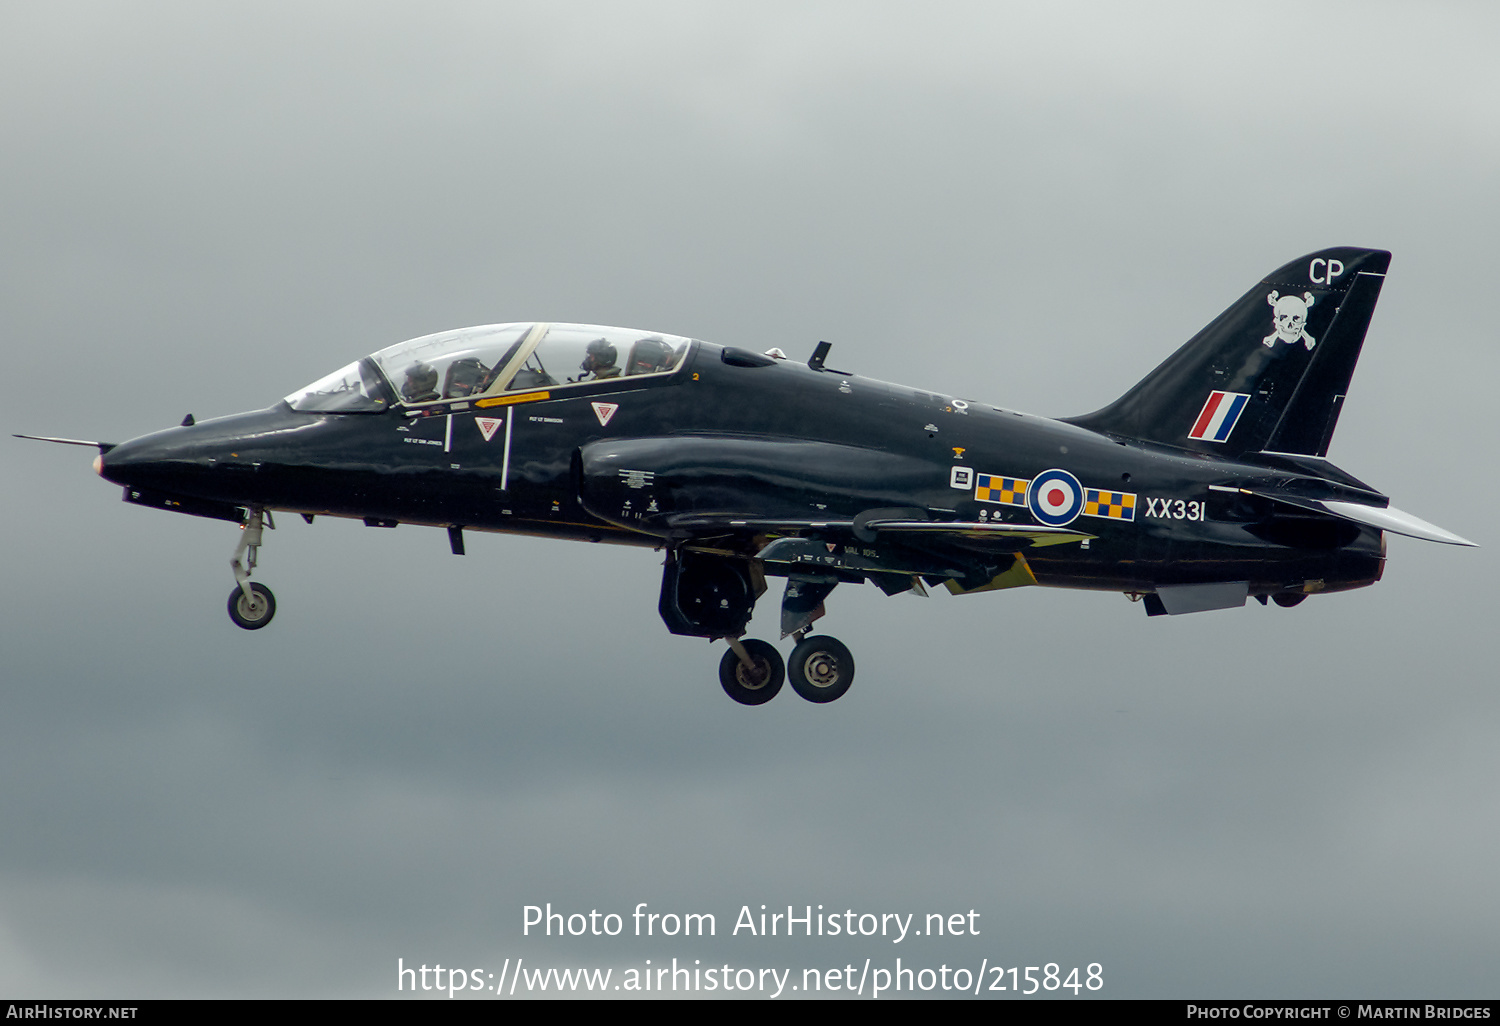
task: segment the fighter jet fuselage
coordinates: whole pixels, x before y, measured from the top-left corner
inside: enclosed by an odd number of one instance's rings
[[[1005,492],[997,479],[1028,482],[1054,467],[1075,476],[1086,497],[1077,501],[1068,481],[1054,506],[1082,505],[1059,543],[1018,545],[1039,584],[1146,593],[1163,585],[1245,579],[1255,595],[1320,581],[1318,591],[1360,587],[1379,580],[1382,556],[1378,529],[1308,517],[1268,526],[1239,487],[1295,483],[1316,496],[1375,502],[1384,497],[1325,463],[1283,456],[1251,462],[1216,460],[1163,446],[1118,441],[1075,425],[949,396],[695,341],[677,372],[634,387],[629,379],[504,396],[505,406],[478,407],[469,399],[412,412],[394,408],[376,414],[300,413],[286,406],[176,427],[123,444],[103,456],[101,473],[152,499],[154,495],[395,524],[427,525],[651,546],[693,544],[715,529],[747,558],[758,543],[749,530],[730,530],[736,521],[805,523],[804,536],[876,509],[901,509],[936,523],[1037,526],[1024,492]],[[922,540],[921,551],[950,549],[946,559],[975,573],[994,563],[996,535]],[[840,549],[879,545],[828,535]],[[1113,504],[1085,499],[1095,491],[1121,497]]]
[[[1119,400],[1096,413],[1057,421],[985,402],[984,385],[957,395],[886,383],[830,368],[826,342],[807,361],[655,333],[585,325],[522,322],[440,333],[381,350],[261,411],[183,425],[100,450],[97,472],[124,486],[126,501],[241,523],[230,615],[242,628],[264,627],[276,609],[269,590],[249,580],[265,517],[277,512],[362,519],[369,526],[425,525],[446,528],[455,554],[470,530],[658,547],[667,553],[658,610],[675,634],[729,639],[720,681],[735,700],[757,705],[776,693],[784,670],[772,645],[740,639],[768,577],[785,577],[781,635],[799,638],[790,665],[794,688],[815,702],[837,699],[853,679],[853,657],[834,638],[805,636],[836,584],[871,582],[889,594],[941,585],[958,594],[1036,585],[1124,592],[1155,616],[1237,606],[1251,597],[1291,607],[1310,595],[1366,586],[1381,578],[1387,531],[1461,545],[1465,540],[1390,507],[1387,497],[1328,462],[1326,454],[1390,258],[1384,251],[1343,248],[1301,257],[1266,278]]]

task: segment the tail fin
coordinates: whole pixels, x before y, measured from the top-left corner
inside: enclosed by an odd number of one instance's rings
[[[1309,254],[1282,267],[1265,278],[1112,405],[1068,422],[1101,432],[1228,455],[1267,451],[1324,456],[1329,444],[1390,259],[1388,251],[1340,247]]]

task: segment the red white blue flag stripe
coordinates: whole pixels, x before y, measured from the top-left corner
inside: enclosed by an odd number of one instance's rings
[[[1213,390],[1205,403],[1189,435],[1190,438],[1217,442],[1223,442],[1227,440],[1249,400],[1248,394]]]

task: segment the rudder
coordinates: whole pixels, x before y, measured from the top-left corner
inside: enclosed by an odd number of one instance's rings
[[[1100,432],[1234,456],[1264,450],[1322,456],[1326,453],[1390,259],[1388,251],[1343,247],[1316,252],[1292,261],[1266,277],[1112,405],[1068,421]]]

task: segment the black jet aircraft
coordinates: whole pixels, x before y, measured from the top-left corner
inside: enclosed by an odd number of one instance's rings
[[[820,341],[808,362],[664,334],[590,325],[526,322],[440,332],[383,349],[296,391],[269,409],[179,426],[116,445],[100,443],[95,468],[133,503],[239,524],[229,616],[248,631],[267,626],[277,606],[270,590],[249,578],[273,512],[359,518],[368,526],[425,525],[446,528],[453,553],[463,555],[465,531],[505,532],[665,549],[658,612],[672,634],[729,641],[719,668],[723,690],[744,705],[769,701],[789,674],[794,690],[813,703],[835,701],[851,686],[855,660],[837,639],[807,635],[836,585],[871,582],[890,595],[941,584],[957,595],[1034,585],[1124,592],[1155,616],[1240,606],[1250,597],[1290,608],[1311,595],[1368,586],[1381,578],[1388,532],[1463,546],[1472,543],[1391,507],[1387,497],[1325,459],[1390,259],[1386,251],[1336,247],[1300,258],[1270,274],[1114,403],[1087,415],[1051,420],[965,398],[870,380],[825,365],[830,345]],[[769,577],[785,578],[779,630],[798,639],[786,664],[772,644],[742,636]]]

